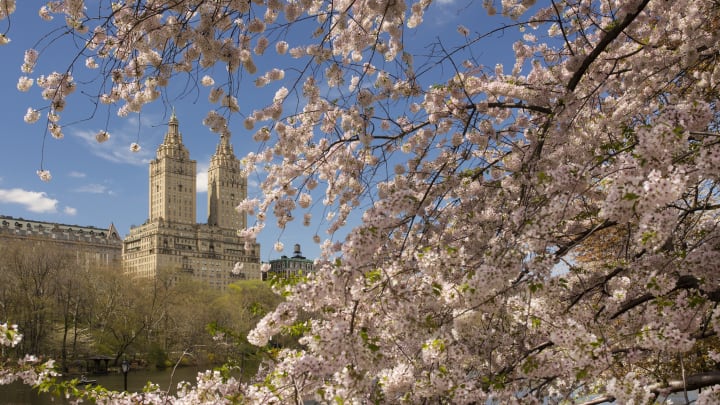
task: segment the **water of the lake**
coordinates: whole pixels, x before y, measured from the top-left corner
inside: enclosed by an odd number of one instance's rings
[[[164,390],[174,392],[179,382],[184,381],[195,383],[198,372],[206,370],[206,368],[185,367],[176,369],[173,375],[172,369],[158,371],[152,370],[131,370],[128,374],[128,391],[133,392],[141,391],[149,380],[158,385]],[[0,404],[9,405],[23,405],[70,404],[63,398],[58,398],[48,394],[40,394],[19,382],[8,385],[0,385]],[[111,390],[122,391],[124,387],[123,373],[111,373],[106,375],[88,375],[88,379],[96,380],[99,385]]]

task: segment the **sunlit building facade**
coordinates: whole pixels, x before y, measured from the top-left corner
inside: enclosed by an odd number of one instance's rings
[[[288,278],[295,276],[301,276],[314,271],[314,261],[303,256],[300,245],[295,243],[294,248],[293,256],[291,257],[284,255],[279,258],[269,261],[270,269],[261,275],[263,280],[269,280],[275,277]]]
[[[260,246],[254,240],[248,241],[238,236],[237,230],[246,227],[246,215],[235,210],[237,204],[247,196],[247,183],[228,137],[222,136],[210,163],[208,174],[208,222],[204,224],[196,223],[196,161],[190,158],[189,152],[183,143],[177,118],[173,112],[162,144],[157,148],[156,158],[149,165],[149,218],[143,225],[131,228],[123,243],[122,259],[125,272],[133,278],[151,278],[156,276],[160,270],[174,271],[208,283],[212,287],[223,289],[229,284],[239,279],[260,279]],[[237,262],[244,263],[239,273],[232,271]]]
[[[52,248],[62,249],[75,255],[76,263],[84,270],[90,270],[96,267],[102,266],[119,265],[121,260],[122,246],[122,240],[113,224],[106,229],[89,226],[72,225],[24,219],[7,216],[0,216],[0,243],[5,244],[16,243],[28,246],[46,246]]]

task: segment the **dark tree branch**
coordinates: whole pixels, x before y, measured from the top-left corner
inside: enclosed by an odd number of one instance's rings
[[[686,390],[691,391],[710,386],[720,384],[720,371],[716,370],[697,374],[686,377],[684,382],[680,379],[668,381],[665,383],[658,383],[650,386],[649,388],[651,392],[660,395],[670,393],[680,392]]]
[[[657,383],[649,386],[648,390],[656,395],[665,395],[678,392],[687,391],[691,391],[706,387],[712,386],[720,383],[720,370],[717,371],[705,372],[686,377],[684,382],[682,379],[672,380],[662,383]],[[579,404],[582,405],[596,405],[615,401],[616,397],[609,395],[603,395]]]
[[[552,110],[547,107],[525,104],[521,102],[512,103],[498,102],[488,102],[487,104],[488,108],[512,108],[523,109],[537,112],[547,114],[551,114]]]
[[[646,302],[655,298],[654,294],[647,293],[639,297],[634,298],[625,302],[618,311],[613,314],[609,319],[614,319],[620,316],[631,309]]]
[[[593,50],[583,61],[581,65],[571,78],[567,87],[570,92],[574,91],[582,78],[590,66],[621,33],[628,26],[632,23],[649,2],[649,0],[643,0],[639,5],[635,12],[627,14],[623,20],[606,33],[601,39]]]
[[[349,328],[349,333],[347,334],[352,335],[354,332],[354,327],[357,310],[359,305],[359,301],[358,300],[354,300],[353,302],[353,306],[351,318]]]
[[[571,302],[567,308],[566,311],[573,307],[584,296],[588,293],[603,286],[614,277],[626,269],[619,267],[606,275],[602,276],[598,276],[593,279],[590,283],[591,285],[578,293],[571,299]]]
[[[604,222],[593,227],[579,234],[573,239],[564,245],[560,246],[558,250],[554,254],[555,258],[559,258],[563,256],[570,250],[577,245],[583,241],[588,237],[597,231],[611,227],[617,224],[615,221],[605,220]]]
[[[711,291],[705,291],[700,288],[700,281],[695,276],[689,275],[683,275],[678,277],[675,288],[669,292],[671,293],[680,290],[694,289],[705,295],[711,302],[720,302],[720,289],[716,289]],[[609,319],[614,319],[626,312],[646,302],[656,298],[656,296],[650,293],[647,293],[638,297],[625,301],[620,308]]]
[[[602,395],[604,396],[597,397],[589,401],[584,402],[579,405],[597,405],[607,403],[611,403],[615,401],[615,397],[614,396],[606,395]]]
[[[527,353],[528,355],[534,353],[538,353],[549,347],[553,346],[555,342],[547,341],[534,347],[528,350]]]

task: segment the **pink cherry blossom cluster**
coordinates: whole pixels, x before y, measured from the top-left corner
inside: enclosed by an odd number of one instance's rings
[[[81,60],[87,68],[105,72],[100,99],[123,117],[157,100],[174,77],[192,75],[213,105],[204,122],[212,131],[228,136],[238,114],[259,148],[242,159],[245,174],[263,167],[262,195],[242,201],[236,209],[255,217],[255,223],[237,234],[253,240],[272,218],[280,229],[297,220],[326,232],[312,236],[322,249],[314,274],[282,291],[287,300],[260,321],[247,340],[260,346],[297,323],[299,314],[313,314],[299,348],[280,350],[252,384],[224,381],[211,372],[199,376],[197,386],[185,386],[172,401],[186,403],[240,398],[247,403],[285,403],[313,399],[327,402],[382,403],[576,401],[600,393],[619,402],[645,402],[673,388],[676,375],[662,375],[647,364],[692,357],[706,338],[720,331],[718,274],[720,143],[717,94],[720,81],[720,9],[714,1],[578,0],[540,4],[526,0],[482,1],[485,12],[507,25],[489,34],[480,26],[457,26],[420,54],[407,47],[407,35],[426,21],[431,1],[343,0],[258,1],[208,0],[105,2],[87,9],[81,0],[51,2],[39,10],[44,20],[60,14],[67,30],[86,41]],[[46,102],[48,133],[62,138],[60,115],[76,87],[70,72],[32,76],[41,52],[28,50],[16,88],[29,92],[37,84]],[[507,52],[513,63],[478,60],[480,52],[499,31],[516,39]],[[236,82],[246,80],[259,87],[276,86],[274,96],[250,112]],[[108,398],[116,402],[157,399],[157,392]],[[699,401],[718,400],[718,388],[703,390]],[[24,120],[37,122],[42,108],[29,108]],[[15,8],[15,2],[0,1],[2,19]],[[264,63],[273,46],[278,63]],[[47,182],[51,173],[41,167],[37,174]],[[581,254],[594,246],[600,258]],[[104,10],[103,18],[88,14],[94,10]],[[482,12],[474,2],[466,11]]]

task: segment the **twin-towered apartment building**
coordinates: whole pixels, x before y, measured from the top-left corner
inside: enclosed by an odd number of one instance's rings
[[[58,224],[0,216],[0,240],[10,240],[50,242],[64,246],[72,246],[80,260],[89,266],[93,263],[104,264],[120,261],[124,272],[133,278],[152,278],[161,270],[177,271],[220,289],[239,279],[263,279],[260,268],[260,246],[253,240],[248,241],[238,236],[237,231],[246,227],[247,215],[234,209],[247,195],[247,182],[228,138],[222,135],[211,159],[208,172],[208,223],[196,223],[196,161],[191,159],[189,152],[183,143],[177,118],[173,112],[163,141],[149,167],[149,217],[142,225],[132,228],[123,241],[112,224],[108,229]],[[243,263],[242,271],[232,272],[237,262]]]

